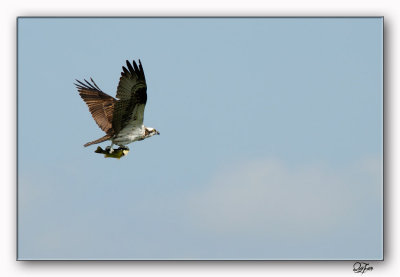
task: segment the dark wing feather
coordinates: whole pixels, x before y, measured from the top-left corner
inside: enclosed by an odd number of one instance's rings
[[[133,68],[131,64],[128,60],[126,61],[128,69],[124,66],[122,67],[123,71],[121,74],[120,80],[117,89],[116,98],[123,100],[131,99],[132,94],[134,94],[135,90],[140,87],[146,87],[145,75],[142,66],[140,59],[139,62],[139,67],[134,60],[133,63]]]
[[[112,124],[113,129],[116,134],[127,125],[130,120],[136,120],[138,125],[143,123],[144,106],[147,101],[147,86],[143,69],[140,59],[139,62],[139,67],[134,60],[132,63],[133,67],[129,61],[126,61],[127,67],[122,67],[121,75],[117,90],[116,97],[120,99],[115,103]],[[141,109],[138,109],[139,105],[143,105]]]
[[[110,135],[114,133],[112,126],[113,115],[114,107],[116,101],[117,100],[103,92],[91,78],[92,83],[91,83],[84,79],[85,83],[84,83],[76,79],[77,83],[76,86],[82,99],[83,99],[88,106],[89,110],[98,126],[105,132]]]

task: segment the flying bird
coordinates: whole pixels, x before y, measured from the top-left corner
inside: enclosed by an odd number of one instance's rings
[[[85,147],[95,144],[110,140],[112,144],[105,149],[110,154],[114,151],[113,145],[121,146],[117,150],[130,150],[126,145],[136,141],[138,141],[160,134],[157,130],[153,128],[144,126],[143,123],[145,106],[147,101],[147,87],[143,68],[140,60],[138,65],[134,60],[131,64],[127,59],[126,66],[122,67],[121,75],[117,89],[116,99],[101,90],[91,77],[90,82],[85,79],[83,83],[77,79],[75,84],[81,97],[87,105],[92,116],[97,124],[106,134],[102,137],[93,141],[84,144]]]

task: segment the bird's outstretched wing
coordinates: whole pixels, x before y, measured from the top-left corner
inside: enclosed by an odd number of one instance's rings
[[[91,77],[91,83],[84,79],[85,83],[77,80],[77,84],[75,83],[81,97],[85,102],[88,106],[89,110],[98,126],[105,132],[109,135],[115,134],[112,126],[113,114],[114,106],[117,100],[102,91],[93,80]]]
[[[126,62],[127,68],[123,66],[119,83],[117,88],[117,92],[116,96],[119,100],[114,105],[114,110],[112,122],[112,125],[115,135],[129,123],[134,128],[143,124],[144,109],[147,101],[147,86],[143,69],[140,59],[139,62],[139,67],[134,60],[132,64],[127,60]]]

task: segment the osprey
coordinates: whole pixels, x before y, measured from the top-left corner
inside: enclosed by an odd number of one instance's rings
[[[84,79],[85,83],[78,80],[76,86],[81,97],[87,105],[92,116],[97,124],[106,134],[106,135],[96,140],[84,144],[85,147],[106,141],[111,139],[111,145],[105,149],[110,153],[114,152],[113,145],[119,145],[119,149],[128,150],[127,144],[148,138],[154,135],[160,135],[156,129],[143,126],[144,111],[147,100],[147,87],[143,67],[139,59],[139,67],[135,61],[131,63],[127,60],[127,68],[123,66],[119,83],[117,88],[116,99],[103,92],[90,77],[91,83]]]

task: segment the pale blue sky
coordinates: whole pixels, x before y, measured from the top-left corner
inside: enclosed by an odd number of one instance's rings
[[[382,189],[383,18],[118,18],[19,18],[18,27],[18,259],[379,259],[383,258]],[[83,144],[103,135],[73,85],[74,80],[92,77],[103,91],[114,96],[124,60],[142,60],[148,86],[148,99],[145,115],[145,125],[155,127],[162,135],[129,145],[131,152],[122,160],[106,159],[94,152],[96,145],[84,149]]]

